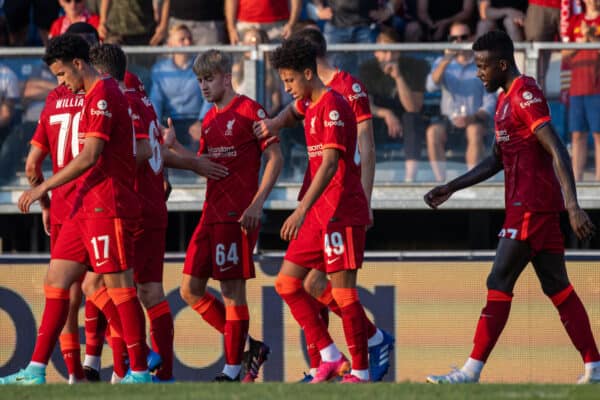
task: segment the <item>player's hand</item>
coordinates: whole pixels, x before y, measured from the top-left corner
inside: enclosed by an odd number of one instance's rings
[[[266,139],[267,137],[274,136],[278,136],[278,131],[276,130],[272,119],[265,118],[259,121],[255,121],[253,124],[253,128],[255,136],[260,140]]]
[[[33,203],[41,198],[46,192],[42,187],[44,186],[40,185],[25,191],[22,193],[18,200],[18,207],[21,212],[25,213],[29,212],[30,207]]]
[[[177,141],[176,136],[176,132],[171,118],[169,117],[167,121],[168,126],[166,127],[162,126],[162,131],[163,143],[168,147],[172,147],[175,143]]]
[[[436,208],[450,198],[453,192],[449,188],[447,185],[441,185],[436,187],[431,190],[424,196],[424,200],[427,205],[433,209],[438,209]]]
[[[281,229],[280,234],[281,238],[286,241],[290,241],[297,238],[300,229],[303,223],[306,214],[298,209],[296,209],[285,221]]]
[[[246,233],[250,232],[258,228],[259,226],[262,214],[262,205],[252,202],[249,206],[243,213],[238,221],[241,226],[243,231]]]
[[[592,222],[588,215],[585,211],[578,207],[568,210],[570,224],[578,239],[583,241],[589,239],[595,235],[596,230],[596,226]]]
[[[205,155],[201,155],[197,157],[196,165],[194,171],[198,174],[207,178],[210,179],[218,180],[227,176],[228,176],[228,169],[224,166],[220,164],[216,163],[212,161]]]
[[[46,233],[49,237],[51,232],[50,213],[50,209],[43,206],[42,211],[42,221],[45,233]]]

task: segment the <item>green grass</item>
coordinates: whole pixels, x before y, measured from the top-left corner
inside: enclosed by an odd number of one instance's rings
[[[171,385],[131,385],[85,384],[70,386],[63,384],[51,384],[33,387],[0,386],[0,399],[5,400],[37,399],[60,400],[80,399],[85,400],[151,400],[155,399],[168,400],[186,399],[200,400],[204,399],[261,400],[273,399],[282,400],[292,399],[313,400],[323,399],[332,400],[364,399],[373,400],[391,399],[395,400],[482,399],[488,400],[497,399],[564,399],[575,400],[600,398],[600,386],[587,385],[583,386],[570,385],[498,384],[463,385],[450,386],[419,384],[412,383],[351,385],[329,384],[313,385],[272,383],[251,385],[200,383],[179,383]]]

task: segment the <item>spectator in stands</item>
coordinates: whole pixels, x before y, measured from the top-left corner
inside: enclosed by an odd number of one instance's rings
[[[0,63],[0,148],[7,135],[15,118],[15,106],[18,102],[20,97],[20,90],[17,76],[10,68]]]
[[[479,0],[478,6],[480,19],[477,26],[476,36],[478,37],[494,29],[503,28],[513,41],[520,42],[524,39],[524,30],[525,13],[527,9],[528,0]]]
[[[100,37],[103,37],[105,42],[126,45],[156,45],[160,44],[166,35],[168,28],[168,9],[165,4],[161,4],[158,25],[154,16],[153,0],[101,0],[100,7],[100,19],[98,30]]]
[[[290,36],[294,27],[300,16],[302,9],[302,0],[289,0],[289,5],[287,0],[225,0],[225,13],[226,25],[229,36],[230,43],[235,44],[239,43],[245,31],[251,28],[258,28],[266,31],[270,41],[279,41]]]
[[[267,112],[271,116],[276,115],[280,110],[282,103],[282,86],[276,70],[270,67],[268,60],[266,61],[264,86],[266,98],[264,106]],[[251,90],[250,83],[256,80],[254,76],[245,76],[244,73],[248,69],[244,67],[248,63],[255,63],[249,59],[249,54],[244,54],[244,57],[233,65],[232,72],[232,83],[234,88],[237,93],[242,94],[254,99],[254,94]],[[259,44],[268,44],[269,40],[266,32],[261,29],[252,28],[247,30],[243,37],[242,44],[255,46]],[[260,82],[255,83],[260,85]]]
[[[403,137],[405,157],[405,182],[411,182],[415,180],[423,142],[425,127],[421,113],[423,104],[426,78],[429,70],[429,65],[426,61],[398,51],[387,51],[381,50],[375,52],[375,58],[364,63],[361,67],[360,78],[368,89],[371,102],[371,109],[374,116],[385,123],[386,130],[377,129],[382,125],[375,120],[375,139],[377,148],[381,148],[386,136],[394,140]],[[394,29],[385,27],[381,29],[376,41],[379,44],[390,44],[399,42],[399,37]]]
[[[31,21],[37,29],[40,38],[44,45],[46,44],[50,27],[53,21],[58,18],[60,7],[57,0],[4,0],[4,11],[8,25],[9,35],[9,41],[11,46],[23,46],[28,44],[28,28]]]
[[[82,0],[59,0],[59,4],[63,8],[65,15],[59,17],[52,23],[49,34],[49,38],[57,36],[66,32],[66,31],[71,24],[78,22],[85,22],[97,29],[99,22],[99,15],[91,13],[87,10],[85,2]]]
[[[189,53],[175,53],[170,57],[159,61],[153,66],[151,74],[152,82],[150,98],[154,106],[159,120],[166,126],[166,121],[168,117],[172,118],[179,142],[192,149],[192,138],[197,142],[200,137],[201,119],[209,107],[209,103],[204,101],[194,73],[192,69],[193,59]],[[175,25],[170,29],[167,43],[168,47],[185,47],[193,44],[190,30],[184,25]]]
[[[417,0],[417,9],[418,17],[423,27],[425,39],[433,41],[443,41],[447,38],[450,27],[453,23],[460,22],[467,24],[471,23],[475,15],[475,0],[436,0]]]
[[[593,133],[595,148],[595,180],[600,182],[600,53],[596,50],[563,50],[562,54],[570,66],[572,77],[569,89],[569,116],[568,121],[569,129],[572,134],[572,159],[574,175],[577,181],[583,180],[584,173],[588,152],[588,133]],[[583,0],[584,12],[571,17],[568,30],[568,41],[575,43],[600,42],[600,0]]]
[[[529,0],[524,26],[525,38],[528,41],[536,41],[549,42],[558,40],[561,34],[560,29],[561,19],[560,15],[561,5],[561,0]],[[541,88],[545,89],[545,80],[550,58],[550,51],[540,51],[538,62],[538,72],[537,81]]]
[[[466,135],[467,145],[465,158],[468,169],[472,168],[481,158],[484,150],[484,136],[491,121],[495,108],[496,96],[492,93],[487,93],[477,74],[477,70],[472,51],[468,50],[446,51],[445,55],[434,62],[431,72],[428,76],[426,86],[428,91],[442,90],[440,109],[441,117],[431,123],[427,129],[426,134],[428,153],[435,180],[442,183],[446,178],[446,162],[445,146],[449,135],[461,139]],[[454,43],[468,42],[473,39],[468,25],[458,22],[451,25],[449,40]]]
[[[169,27],[181,24],[187,25],[192,34],[193,42],[197,45],[204,45],[223,44],[227,43],[227,35],[225,27],[224,4],[224,0],[163,0],[170,3],[169,12]]]
[[[377,24],[390,18],[395,12],[396,0],[389,0],[381,2],[370,0],[312,0],[316,5],[319,18],[327,20],[323,32],[328,44],[359,43],[373,43],[375,40]],[[354,54],[350,52],[340,52],[329,55],[332,63],[341,69],[355,76],[358,74],[358,66],[369,56],[365,52]]]

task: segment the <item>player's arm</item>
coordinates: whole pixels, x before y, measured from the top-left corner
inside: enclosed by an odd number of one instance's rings
[[[136,141],[136,163],[139,165],[149,159],[152,155],[152,149],[149,140],[146,138],[137,138]]]
[[[565,205],[568,212],[571,226],[577,236],[581,240],[587,239],[595,233],[595,227],[587,214],[580,207],[578,203],[575,181],[569,155],[566,148],[558,136],[550,123],[540,125],[535,131],[535,135],[543,147],[552,157],[554,169],[560,184],[565,201]]]
[[[25,173],[31,187],[36,187],[44,181],[44,177],[42,171],[42,163],[47,156],[47,152],[36,145],[32,145],[27,157],[25,167]],[[50,236],[50,218],[49,214],[50,204],[50,199],[46,193],[40,200],[40,206],[42,210],[42,220],[45,233]]]
[[[28,212],[32,203],[38,200],[42,197],[50,190],[60,186],[75,179],[84,173],[96,163],[104,148],[105,141],[99,137],[89,136],[85,138],[83,150],[70,162],[62,169],[48,179],[44,181],[39,185],[31,189],[24,192],[20,197],[18,201],[19,209],[23,212]]]
[[[186,149],[186,153],[182,154],[174,151],[164,146],[163,149],[163,162],[166,167],[184,170],[189,170],[209,179],[217,180],[226,177],[228,174],[228,169],[222,165],[212,161],[205,155],[198,156]]]
[[[362,121],[357,124],[357,137],[361,160],[361,182],[370,208],[373,187],[375,171],[376,157],[372,119],[368,119]]]
[[[340,150],[333,148],[324,148],[322,155],[322,162],[315,174],[314,178],[311,183],[304,196],[295,210],[285,221],[281,229],[280,235],[282,239],[288,241],[296,238],[302,224],[307,213],[321,195],[336,173],[341,152]]]
[[[499,151],[498,143],[494,143],[493,149],[490,155],[483,160],[472,169],[464,174],[445,184],[437,186],[427,193],[424,197],[425,203],[431,208],[435,209],[449,198],[456,191],[472,186],[493,176],[503,169],[503,165]]]
[[[275,184],[283,166],[283,157],[279,143],[272,143],[263,151],[263,159],[265,162],[263,174],[259,187],[252,201],[248,207],[243,213],[239,220],[241,225],[244,230],[249,231],[256,229],[259,225],[264,203]]]
[[[276,117],[269,119],[263,119],[254,123],[253,127],[255,135],[259,140],[263,139],[269,136],[279,136],[279,130],[286,127],[294,127],[299,120],[303,119],[303,115],[300,114],[296,108],[295,102],[292,102],[281,111]]]

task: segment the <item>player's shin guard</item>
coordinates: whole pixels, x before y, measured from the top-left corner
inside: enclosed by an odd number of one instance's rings
[[[507,293],[495,290],[488,290],[487,302],[485,307],[482,310],[475,334],[474,341],[474,346],[470,357],[479,361],[486,362],[499,337],[502,332],[507,321],[510,311],[512,299],[512,294]]]
[[[45,306],[33,354],[31,360],[32,361],[44,364],[48,364],[49,359],[62,329],[66,322],[69,308],[69,290],[48,286],[44,286],[44,290],[46,299]]]
[[[224,304],[216,298],[209,292],[205,292],[204,296],[197,301],[192,307],[206,322],[222,334],[225,332],[225,325],[226,313]]]
[[[67,368],[68,374],[74,376],[78,380],[83,380],[84,378],[83,368],[81,362],[79,335],[78,333],[66,333],[59,336],[59,341],[62,355]]]
[[[247,305],[239,305],[237,306],[229,306],[225,307],[226,312],[225,333],[225,352],[226,364],[231,365],[241,365],[243,351],[249,327],[249,314]]]
[[[162,359],[162,363],[160,368],[156,374],[161,380],[168,380],[172,378],[173,362],[173,345],[174,333],[173,320],[168,301],[164,300],[148,309],[147,313],[150,320],[150,334],[153,347],[156,352],[158,352]]]
[[[558,310],[562,322],[572,342],[580,353],[585,363],[600,361],[600,356],[592,332],[588,315],[583,304],[571,285],[558,293],[550,297],[553,303]]]
[[[136,289],[132,287],[126,288],[109,288],[108,292],[118,310],[123,328],[123,338],[127,346],[130,363],[130,367],[133,372],[147,371],[147,363],[146,359],[147,353],[147,347],[145,341],[145,317],[141,305],[137,296]]]
[[[321,350],[333,343],[325,325],[319,315],[319,311],[310,295],[304,290],[301,279],[285,275],[279,274],[275,283],[275,287],[277,292],[287,304],[292,314],[303,330],[306,336],[307,343],[314,343],[320,351]]]
[[[93,294],[89,299],[95,306],[101,310],[111,327],[111,329],[117,332],[119,336],[123,337],[123,331],[121,321],[120,314],[108,291],[107,287],[102,287]]]
[[[368,371],[369,366],[368,359],[368,341],[364,311],[359,299],[357,288],[333,288],[332,294],[336,302],[340,307],[342,314],[343,329],[347,344],[349,350],[352,358],[352,370]]]
[[[107,321],[104,315],[98,307],[90,300],[86,300],[85,305],[85,324],[86,346],[86,355],[96,357],[101,356],[103,344],[104,344],[105,334],[107,325]]]

